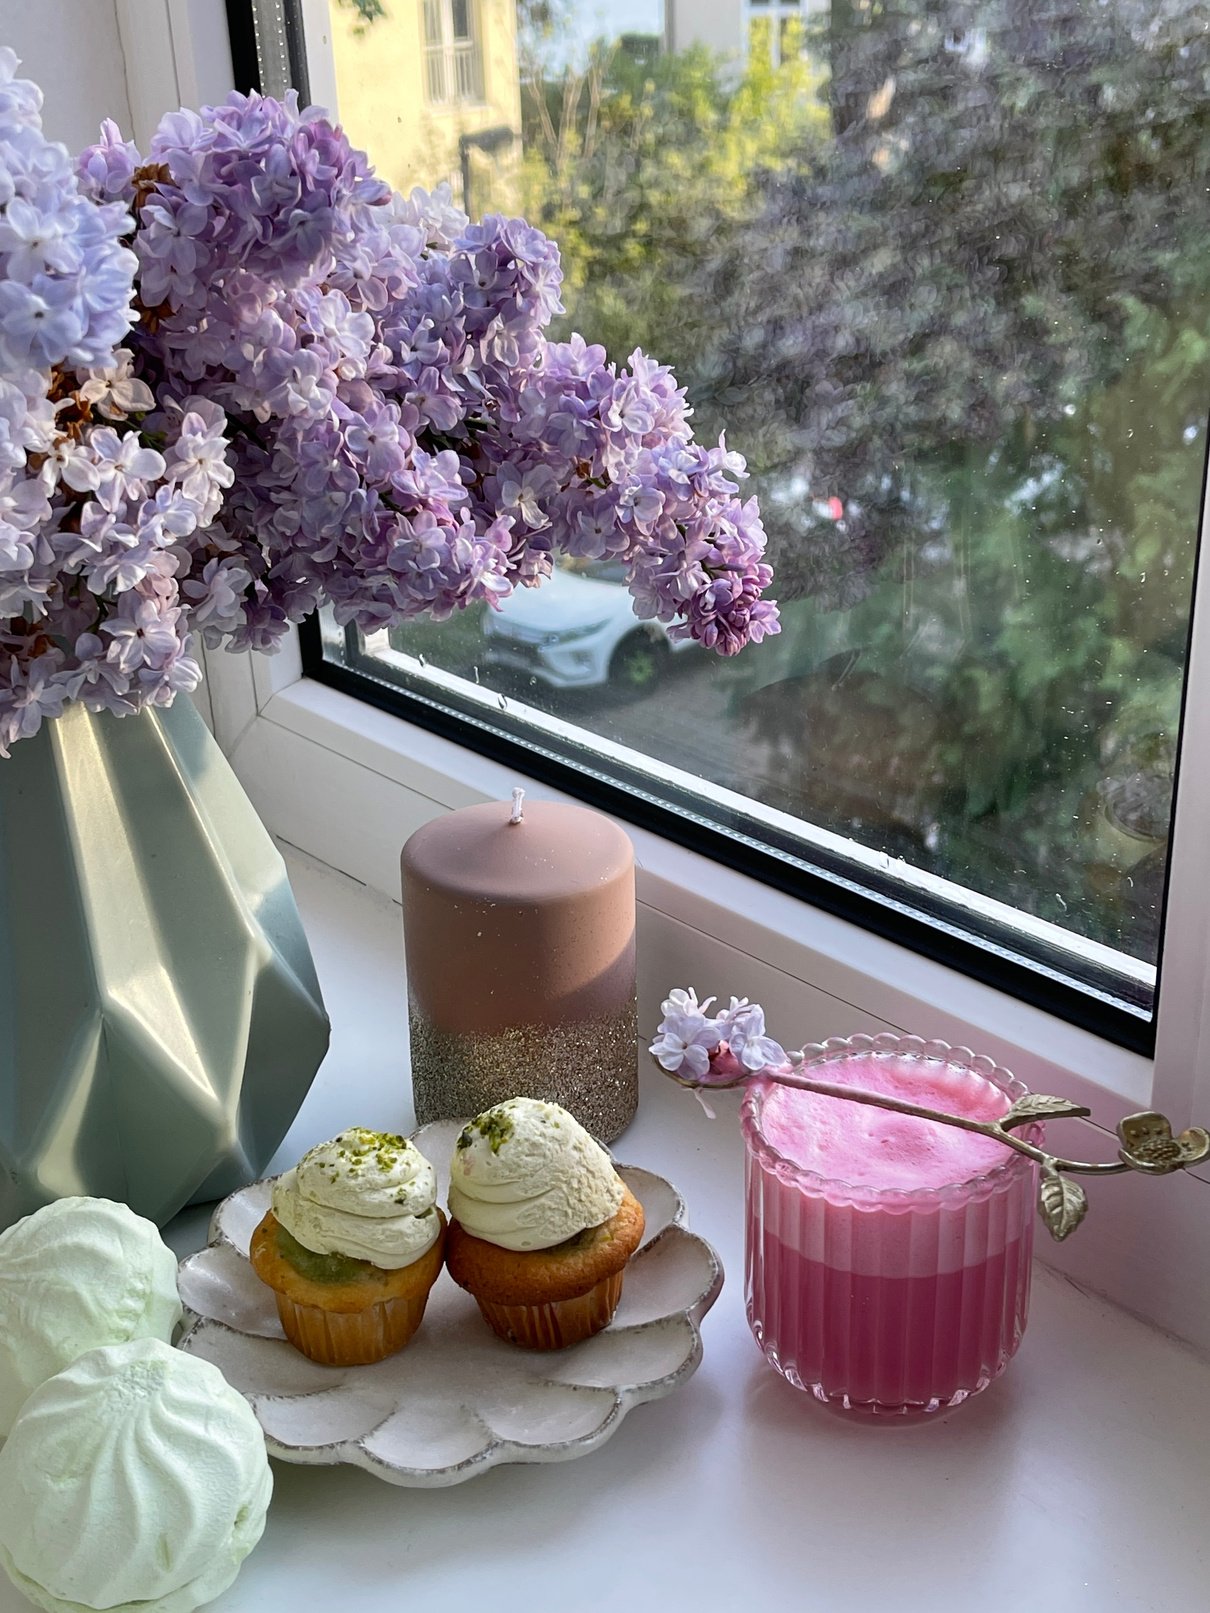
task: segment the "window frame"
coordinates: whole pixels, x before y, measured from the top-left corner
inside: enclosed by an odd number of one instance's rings
[[[764,1002],[774,1034],[789,1043],[880,1026],[941,1038],[997,1057],[1036,1090],[1051,1091],[1087,1104],[1103,1138],[1083,1138],[1091,1154],[1113,1155],[1113,1128],[1124,1113],[1154,1105],[1178,1127],[1210,1117],[1210,901],[1210,715],[1210,566],[1199,566],[1196,575],[1170,854],[1170,886],[1153,1056],[1134,1052],[714,860],[647,827],[632,828],[638,863],[642,1032],[653,1031],[660,997],[673,985],[694,983],[701,991],[746,993]],[[280,838],[354,879],[398,900],[398,855],[409,833],[444,810],[506,796],[515,783],[557,797],[546,782],[304,674],[300,635],[291,631],[276,657],[207,652],[204,714],[265,823]],[[1066,1245],[1039,1244],[1046,1261],[1146,1318],[1210,1350],[1210,1316],[1200,1298],[1210,1280],[1210,1166],[1156,1184],[1132,1175],[1102,1186],[1086,1227]],[[196,0],[159,0],[178,69],[171,85],[157,77],[164,109],[188,93],[189,75],[178,62],[214,56],[219,10]],[[301,0],[312,95],[336,106],[325,0]],[[140,9],[139,53],[146,51],[147,16]],[[1202,548],[1210,528],[1203,494]]]
[[[1168,971],[1162,991],[1156,1056],[1151,1059],[1124,1049],[645,830],[631,829],[638,864],[640,1023],[644,1037],[655,1029],[660,998],[672,985],[693,983],[702,992],[746,994],[764,1003],[774,1032],[790,1043],[883,1028],[935,1037],[993,1055],[1035,1090],[1055,1092],[1087,1105],[1102,1136],[1079,1138],[1091,1157],[1113,1157],[1113,1129],[1124,1114],[1155,1106],[1181,1126],[1210,1115],[1210,1079],[1193,1077],[1210,1049],[1209,911],[1195,893],[1210,875],[1210,844],[1203,843],[1188,859],[1189,881],[1173,895],[1189,944],[1180,969]],[[567,798],[510,767],[305,676],[296,633],[275,657],[206,654],[214,731],[260,815],[275,835],[356,881],[399,901],[399,852],[410,833],[445,810],[507,796],[518,783],[541,797]],[[1210,1319],[1200,1297],[1210,1279],[1210,1172],[1200,1170],[1157,1184],[1131,1176],[1100,1187],[1087,1227],[1062,1247],[1040,1239],[1038,1253],[1048,1263],[1158,1324],[1210,1350]],[[1187,790],[1177,831],[1185,840],[1196,809]],[[1204,701],[1198,723],[1210,747],[1210,701]],[[1203,676],[1210,677],[1210,633],[1202,634]]]

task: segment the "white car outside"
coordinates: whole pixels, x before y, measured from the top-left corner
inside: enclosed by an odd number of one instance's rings
[[[688,641],[670,641],[665,625],[636,619],[621,563],[601,561],[577,572],[557,565],[552,576],[535,589],[519,588],[504,600],[500,609],[485,611],[483,629],[485,666],[504,668],[534,676],[559,689],[610,685],[638,694],[657,683],[674,653],[690,647]]]

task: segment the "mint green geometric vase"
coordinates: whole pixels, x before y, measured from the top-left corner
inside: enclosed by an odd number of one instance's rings
[[[184,699],[122,719],[72,706],[0,761],[0,1229],[52,1199],[80,1193],[118,1199],[160,1224],[189,1202],[219,1197],[261,1174],[288,1128],[327,1049],[329,1029],[311,959],[281,857],[193,705]]]

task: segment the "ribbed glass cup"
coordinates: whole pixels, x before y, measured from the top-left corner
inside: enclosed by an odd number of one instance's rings
[[[781,1154],[762,1131],[762,1111],[775,1084],[764,1080],[750,1085],[741,1111],[746,1147],[746,1287],[749,1324],[766,1358],[790,1383],[842,1414],[880,1420],[920,1419],[960,1404],[986,1387],[1006,1366],[1021,1341],[1027,1318],[1035,1204],[1035,1164],[1005,1148],[1003,1162],[969,1179],[934,1188],[879,1188],[820,1177]],[[857,1065],[884,1056],[921,1062],[922,1076],[944,1064],[956,1098],[952,1112],[963,1113],[965,1083],[986,1116],[989,1083],[1004,1094],[1002,1112],[1027,1089],[992,1061],[942,1043],[884,1035],[833,1040],[820,1045],[801,1070],[824,1080],[861,1086]],[[1031,1142],[1041,1141],[1042,1127],[1036,1122],[1018,1133]],[[798,1091],[803,1106],[830,1101]]]

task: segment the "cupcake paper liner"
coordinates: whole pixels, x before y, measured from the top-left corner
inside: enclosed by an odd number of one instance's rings
[[[348,1366],[376,1363],[402,1348],[419,1328],[427,1304],[429,1288],[418,1295],[379,1301],[358,1312],[331,1312],[317,1306],[297,1304],[279,1290],[274,1290],[279,1318],[288,1341],[315,1363],[332,1366]]]
[[[605,1328],[612,1318],[620,1300],[625,1268],[600,1281],[584,1294],[567,1299],[541,1304],[497,1304],[475,1296],[482,1317],[498,1336],[521,1347],[539,1350],[556,1350],[580,1342]]]

